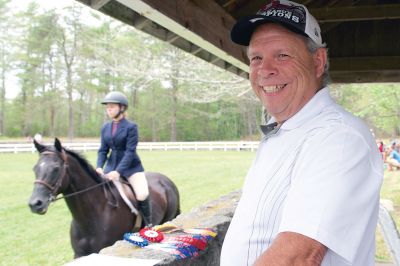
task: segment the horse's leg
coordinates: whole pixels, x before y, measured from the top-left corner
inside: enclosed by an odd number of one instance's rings
[[[70,233],[71,243],[74,253],[74,258],[85,256],[90,254],[90,246],[89,242],[83,235],[79,227],[74,220],[72,220],[70,229]]]

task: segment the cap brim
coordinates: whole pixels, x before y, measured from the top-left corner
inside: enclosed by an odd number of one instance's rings
[[[103,105],[110,103],[121,103],[117,101],[102,101],[101,104],[105,104]]]
[[[251,16],[244,17],[239,19],[233,27],[231,31],[231,40],[236,43],[240,45],[248,46],[252,35],[255,30],[259,25],[264,24],[270,22],[277,23],[285,27],[294,32],[302,35],[308,37],[301,29],[297,28],[293,25],[279,19],[275,17],[269,17],[262,15],[255,15]]]

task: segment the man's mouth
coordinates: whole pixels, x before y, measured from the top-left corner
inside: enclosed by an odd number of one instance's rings
[[[273,93],[277,92],[281,90],[287,86],[287,84],[281,84],[281,85],[265,86],[260,86],[264,92],[265,91],[267,93]]]

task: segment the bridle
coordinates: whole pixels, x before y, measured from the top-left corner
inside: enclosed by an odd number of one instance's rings
[[[34,184],[40,184],[46,187],[50,192],[50,196],[49,200],[52,202],[65,198],[71,197],[91,190],[100,186],[106,185],[107,184],[110,188],[110,180],[103,178],[104,181],[92,186],[85,189],[67,194],[60,197],[57,197],[56,193],[60,188],[64,179],[67,174],[68,168],[68,161],[66,153],[64,149],[59,153],[52,151],[46,150],[48,151],[41,152],[41,155],[46,155],[59,156],[63,162],[62,173],[61,177],[57,181],[55,185],[52,185],[45,181],[39,179],[34,181]],[[111,193],[116,203],[111,203],[106,192],[105,193],[109,204],[116,207],[118,206],[118,202],[116,198],[115,193]],[[110,191],[114,191],[111,188]]]
[[[67,173],[68,163],[66,154],[64,150],[62,150],[59,157],[60,157],[63,162],[62,173],[61,177],[59,178],[58,179],[55,185],[52,185],[43,180],[38,179],[34,181],[34,184],[40,184],[46,187],[50,192],[50,200],[51,202],[56,200],[56,194],[55,194],[59,189],[60,188],[65,177]],[[40,154],[42,155],[52,155],[58,156],[58,153],[51,151],[45,151]]]

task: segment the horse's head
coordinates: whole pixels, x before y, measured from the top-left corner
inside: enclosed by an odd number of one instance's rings
[[[34,167],[34,170],[36,178],[34,188],[29,203],[32,212],[40,214],[45,214],[50,203],[62,190],[65,182],[67,170],[67,156],[60,142],[56,137],[54,146],[46,146],[34,141],[35,146],[40,156],[38,161]]]

